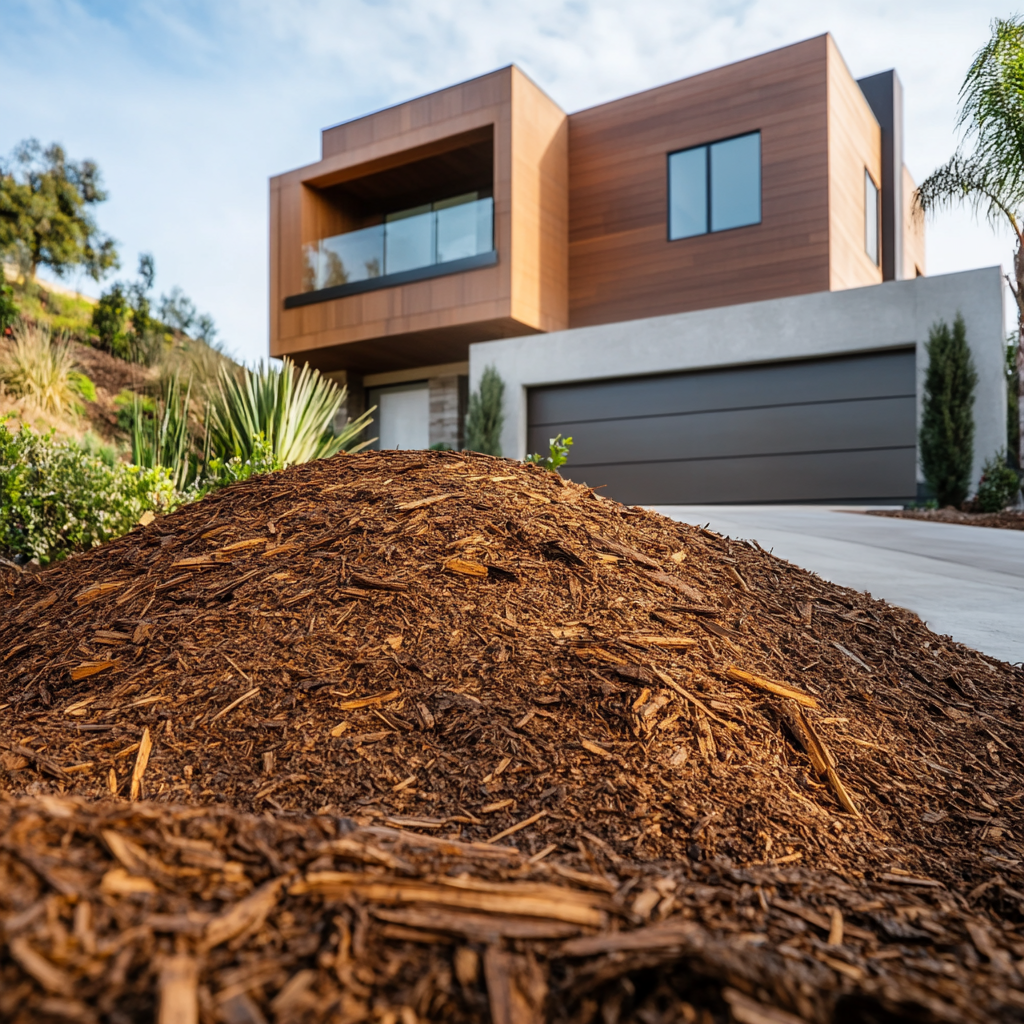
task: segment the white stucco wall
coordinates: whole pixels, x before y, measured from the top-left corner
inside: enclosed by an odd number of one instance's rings
[[[889,282],[862,288],[800,296],[474,344],[470,349],[470,388],[476,390],[485,367],[493,364],[506,384],[506,418],[501,441],[504,455],[525,458],[527,430],[527,388],[534,386],[864,352],[915,345],[917,353],[919,419],[929,327],[941,318],[951,324],[958,312],[962,314],[979,379],[974,410],[976,423],[974,479],[976,485],[983,461],[1005,444],[1006,402],[1003,372],[1004,318],[1001,268],[991,267],[956,274]]]

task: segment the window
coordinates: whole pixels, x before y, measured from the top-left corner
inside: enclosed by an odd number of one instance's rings
[[[304,291],[313,291],[441,264],[479,255],[493,250],[493,197],[478,190],[436,202],[385,214],[382,223],[322,239],[304,246],[305,269]]]
[[[865,169],[865,250],[872,263],[877,266],[879,262],[879,190],[872,179],[869,172]]]
[[[669,239],[674,240],[761,223],[761,182],[760,131],[669,154],[668,161],[669,187]]]

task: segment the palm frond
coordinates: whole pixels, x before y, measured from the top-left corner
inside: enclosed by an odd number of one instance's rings
[[[957,124],[966,131],[964,137],[975,141],[973,160],[1000,179],[1004,188],[1018,187],[1024,174],[1024,22],[1018,15],[1007,19],[994,19],[991,38],[976,55],[960,91],[961,108]]]
[[[1017,211],[1021,208],[1021,196],[990,168],[957,153],[946,165],[937,169],[922,182],[915,195],[917,205],[926,213],[965,204],[978,213],[982,213],[995,226],[1006,218],[1019,234]]]

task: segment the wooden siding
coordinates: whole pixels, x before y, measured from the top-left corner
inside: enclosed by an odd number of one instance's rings
[[[545,331],[561,330],[568,326],[568,120],[565,114],[523,74],[513,68],[512,200],[512,316],[520,322]]]
[[[823,36],[569,116],[570,193],[570,327],[589,325],[829,289],[829,237],[826,82],[828,37]],[[762,132],[762,222],[757,225],[670,242],[667,237],[667,153],[754,130]]]
[[[882,283],[882,268],[867,256],[865,241],[865,170],[877,186],[881,187],[881,129],[857,82],[850,74],[833,40],[827,36],[828,72],[828,166],[829,202],[829,289],[836,290]],[[879,249],[881,254],[881,224],[879,224]]]
[[[466,359],[470,342],[565,327],[566,221],[565,114],[517,69],[511,67],[324,131],[322,161],[271,179],[270,226],[271,354],[306,358],[329,369],[385,370],[442,359]],[[321,190],[448,151],[479,139],[484,132],[494,139],[494,235],[497,265],[286,310],[282,309],[284,297],[302,292],[302,244],[350,226],[342,210],[326,201]]]
[[[902,171],[903,175],[903,227],[904,233],[903,256],[903,279],[912,279],[917,276],[922,276],[926,273],[925,250],[925,219],[923,213],[916,206],[916,193],[917,187],[908,169],[904,166]]]

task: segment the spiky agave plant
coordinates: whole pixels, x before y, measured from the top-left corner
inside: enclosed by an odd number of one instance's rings
[[[212,396],[208,423],[212,450],[221,459],[239,458],[245,461],[254,455],[254,447],[261,435],[283,467],[334,455],[342,451],[357,452],[373,441],[357,441],[371,421],[371,409],[336,433],[331,424],[347,398],[347,389],[337,385],[306,364],[296,375],[295,363],[285,357],[281,370],[261,362],[255,371],[245,369],[236,377],[226,368],[222,369],[218,388]]]
[[[153,416],[146,415],[139,395],[135,394],[131,433],[132,463],[149,469],[162,468],[169,470],[176,490],[182,493],[195,480],[199,469],[199,460],[196,449],[196,442],[190,429],[189,418],[191,407],[191,380],[186,386],[183,393],[177,373],[164,384],[162,397]]]

